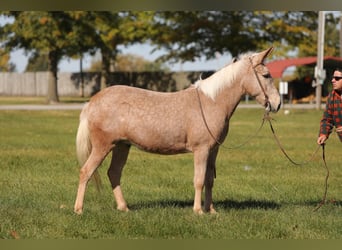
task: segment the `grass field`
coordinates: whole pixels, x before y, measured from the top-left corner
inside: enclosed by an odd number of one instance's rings
[[[113,197],[106,175],[109,158],[100,169],[100,173],[103,178],[103,191],[98,193],[94,185],[89,184],[86,194],[84,215],[78,216],[73,213],[73,207],[78,181],[78,168],[75,153],[75,136],[78,123],[79,111],[0,111],[0,238],[41,239],[81,238],[102,239],[341,239],[342,233],[342,171],[340,163],[341,145],[335,134],[330,138],[326,147],[326,157],[330,173],[328,193],[328,203],[314,213],[313,210],[320,201],[324,191],[325,170],[321,162],[321,150],[309,164],[300,167],[292,165],[282,154],[272,137],[269,127],[265,125],[259,134],[242,148],[232,149],[221,148],[217,162],[217,174],[213,195],[218,214],[198,216],[192,213],[193,191],[193,168],[192,155],[161,156],[146,153],[132,149],[122,177],[122,188],[131,211],[127,213],[116,211]],[[315,143],[318,126],[322,111],[310,110],[291,110],[287,116],[281,111],[275,115],[274,127],[289,155],[297,161],[306,161],[317,147]],[[238,109],[232,119],[230,133],[224,145],[233,146],[242,142],[259,128],[263,111],[255,109]]]

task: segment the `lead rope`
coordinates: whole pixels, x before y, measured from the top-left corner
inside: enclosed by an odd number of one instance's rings
[[[280,149],[289,161],[295,165],[299,166],[301,165],[305,165],[312,160],[315,155],[318,151],[321,146],[322,148],[322,160],[324,164],[324,167],[326,171],[326,174],[324,186],[325,186],[323,196],[321,201],[316,207],[313,211],[314,212],[316,211],[323,206],[326,202],[327,193],[328,189],[328,181],[330,173],[329,169],[326,162],[325,155],[325,144],[318,145],[317,149],[314,152],[311,157],[308,161],[302,163],[298,163],[291,159],[286,152],[284,148],[281,144],[279,139],[276,134],[271,122],[272,118],[267,114],[269,113],[265,114],[263,119],[268,121],[274,138],[278,145]]]
[[[274,138],[278,146],[287,159],[293,164],[299,166],[308,164],[312,160],[319,149],[320,147],[320,145],[319,144],[317,148],[309,159],[310,160],[304,161],[306,162],[299,163],[293,160],[286,152],[284,148],[280,142],[280,141],[276,134],[272,124],[271,120],[273,120],[269,115],[267,112],[264,116],[263,120],[265,120],[269,122],[270,128],[272,132]]]
[[[306,164],[310,161],[311,161],[314,156],[317,152],[320,146],[317,147],[317,148],[311,157],[307,162],[302,163],[298,163],[292,160],[288,155],[282,146],[279,140],[274,131],[271,120],[273,119],[269,116],[269,113],[265,113],[263,120],[263,123],[265,119],[269,122],[272,133],[279,147],[288,160],[295,165],[302,165]],[[317,211],[324,203],[325,205],[327,191],[328,187],[329,170],[326,163],[325,156],[325,147],[323,143],[322,146],[322,159],[324,163],[325,168],[327,172],[325,180],[325,189],[324,194],[322,200],[319,204],[313,211]],[[254,68],[253,63],[251,57],[249,59],[258,82],[260,87],[265,95],[266,103],[269,102],[268,97],[263,86],[262,85],[258,75],[255,68],[257,65]]]
[[[322,157],[324,164],[324,166],[326,170],[325,185],[325,189],[322,200],[321,201],[313,211],[315,212],[316,211],[320,208],[326,203],[326,199],[328,187],[328,180],[330,173],[326,163],[325,156],[325,145],[324,143],[320,145],[322,145]]]

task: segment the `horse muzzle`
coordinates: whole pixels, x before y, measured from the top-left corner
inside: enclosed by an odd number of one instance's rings
[[[281,103],[280,102],[276,105],[272,105],[270,101],[267,101],[265,104],[265,108],[266,112],[274,112],[274,113],[279,111],[280,107],[281,107]]]

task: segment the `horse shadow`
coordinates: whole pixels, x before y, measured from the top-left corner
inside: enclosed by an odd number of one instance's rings
[[[321,205],[324,207],[325,205],[329,205],[333,206],[340,207],[342,206],[342,201],[331,199],[327,199],[322,205],[321,203],[323,202],[320,200],[308,200],[298,204],[297,205],[309,206],[316,207],[319,205]]]
[[[259,200],[252,199],[239,201],[230,199],[224,199],[226,200],[221,200],[214,202],[214,207],[218,210],[246,210],[250,209],[263,210],[276,210],[280,209],[282,205],[278,203],[273,201]],[[154,201],[143,201],[138,203],[132,204],[129,206],[131,210],[149,209],[164,208],[192,208],[193,204],[193,200],[156,200]],[[314,209],[320,204],[320,200],[309,200],[311,201],[306,201],[299,203],[301,204],[296,203],[295,205],[309,206]],[[329,200],[322,206],[329,205],[338,207],[342,207],[342,201]],[[289,205],[288,203],[284,205]]]
[[[275,202],[262,200],[253,200],[253,199],[241,201],[227,199],[223,200],[214,202],[214,207],[219,210],[229,210],[233,209],[238,210],[252,209],[267,210],[275,210],[280,209],[281,205]],[[129,206],[131,210],[149,209],[162,208],[192,208],[193,204],[193,200],[158,200],[154,201],[149,201],[133,204]]]
[[[281,205],[280,204],[273,201],[259,200],[252,199],[240,201],[230,200],[231,199],[227,199],[225,200],[216,202],[216,207],[226,209],[232,209],[241,210],[250,209],[269,210],[273,210],[280,209]]]

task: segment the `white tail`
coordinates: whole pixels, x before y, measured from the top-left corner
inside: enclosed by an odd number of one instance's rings
[[[84,165],[88,158],[91,152],[92,148],[91,141],[90,141],[88,124],[87,111],[88,103],[86,103],[82,110],[81,114],[80,115],[80,121],[77,133],[76,140],[76,149],[77,157],[79,164],[81,167]],[[92,179],[93,178],[94,179],[97,189],[100,190],[101,186],[101,181],[100,176],[97,170],[93,173]]]

